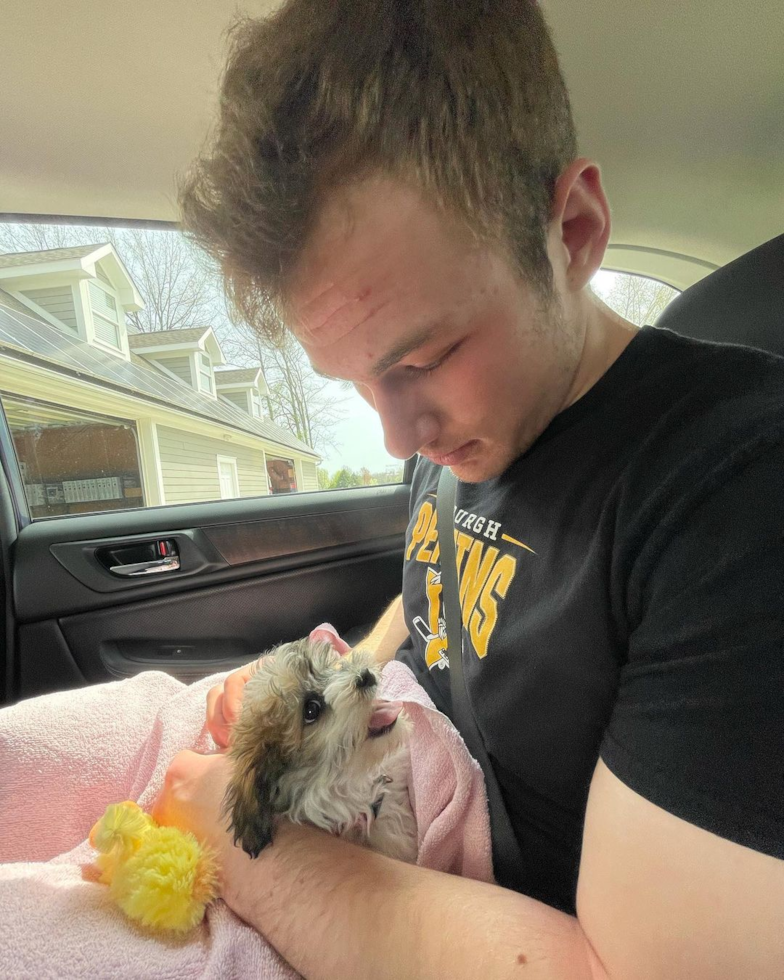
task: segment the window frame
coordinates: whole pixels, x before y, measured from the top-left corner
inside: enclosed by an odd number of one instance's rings
[[[120,320],[120,305],[118,296],[112,291],[97,277],[87,280],[87,291],[90,304],[90,313],[93,318],[93,339],[97,346],[107,348],[114,353],[123,351],[122,337],[123,325]],[[113,301],[114,305],[115,319],[113,320],[98,309],[93,302],[93,290],[99,291]],[[117,340],[113,343],[98,335],[95,328],[95,317],[114,328]]]
[[[7,212],[0,212],[0,222],[19,224],[46,224],[65,226],[125,229],[158,232],[182,232],[180,225],[173,221],[144,218],[118,218],[114,216],[68,215],[46,212]],[[10,498],[18,531],[33,523],[20,473],[16,452],[0,397],[0,463],[3,467],[11,490]],[[194,507],[215,507],[221,505],[222,499],[205,500],[188,503],[168,503],[162,494],[151,492],[151,484],[145,471],[143,487],[145,498],[152,500],[145,507],[112,514],[112,521],[124,513],[185,510]],[[124,421],[135,422],[140,440],[140,453],[145,459],[156,454],[144,435],[145,427],[149,428],[149,418],[135,417]],[[265,465],[266,492],[239,499],[248,504],[255,502],[262,507],[273,496],[310,495],[301,490],[285,494],[273,495]],[[404,460],[402,480],[398,483],[383,484],[384,487],[411,486],[417,456]],[[66,515],[35,519],[35,524],[88,519],[103,516],[98,513],[92,515]],[[79,339],[86,343],[94,343],[99,348],[115,356],[127,357],[124,347],[116,348],[95,338],[94,334],[91,342],[79,334]],[[341,495],[348,493],[365,494],[369,488],[357,486],[340,489]],[[73,288],[76,305],[81,304],[84,311],[84,295],[77,284]],[[163,372],[181,382],[180,378],[167,370],[164,365],[157,365]],[[314,495],[336,492],[328,490],[315,490]],[[50,325],[56,326],[48,316],[42,316]],[[216,386],[211,397],[218,398]],[[192,371],[196,366],[191,361]]]
[[[156,505],[148,502],[150,494],[144,459],[145,445],[139,420],[103,412],[97,409],[86,409],[49,401],[34,395],[23,395],[0,388],[0,425],[7,436],[12,460],[18,477],[22,495],[24,520],[20,527],[35,522],[52,521],[126,511],[147,510]],[[110,423],[117,428],[125,428],[132,432],[135,447],[136,465],[135,471],[141,491],[142,504],[87,511],[80,513],[33,516],[33,506],[28,498],[22,466],[27,462],[19,457],[14,439],[14,431],[5,409],[9,400],[34,403],[60,411],[70,412],[76,417],[84,417],[86,424]],[[69,503],[91,503],[91,500],[77,501]],[[102,499],[125,499],[95,497],[96,501]],[[17,508],[21,515],[22,509]]]
[[[214,370],[210,355],[200,349],[194,352],[194,361],[196,385],[196,390],[201,394],[217,399],[217,391],[215,383]],[[209,387],[205,388],[202,384],[202,379],[206,376],[209,381]]]
[[[238,467],[238,462],[236,457],[232,457],[220,455],[216,455],[220,500],[229,500],[241,498]],[[232,470],[232,477],[237,493],[231,496],[224,496],[221,474],[221,465],[228,464]]]

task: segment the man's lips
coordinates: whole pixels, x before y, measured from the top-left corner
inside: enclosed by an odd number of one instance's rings
[[[454,466],[459,464],[469,457],[474,451],[477,444],[477,440],[470,440],[457,448],[447,453],[441,454],[432,453],[425,450],[421,453],[437,465],[444,466]]]

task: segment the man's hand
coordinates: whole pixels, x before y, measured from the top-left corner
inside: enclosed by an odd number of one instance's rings
[[[234,849],[232,836],[228,828],[228,819],[222,815],[222,805],[231,772],[232,761],[226,753],[199,754],[189,750],[183,750],[174,757],[166,774],[163,790],[153,805],[152,816],[158,823],[192,832],[199,841],[212,847],[216,853],[222,868]]]
[[[174,757],[167,771],[163,788],[152,809],[152,816],[161,825],[174,827],[193,833],[200,843],[212,849],[218,866],[221,897],[226,898],[237,887],[236,882],[244,882],[254,867],[257,875],[253,880],[258,883],[258,861],[252,861],[239,845],[235,845],[228,818],[223,813],[223,802],[231,774],[232,760],[226,753],[199,754],[185,749]]]
[[[252,675],[258,662],[257,660],[230,673],[222,683],[211,688],[207,696],[207,728],[216,744],[221,748],[228,748],[232,726],[239,720],[245,686]],[[351,649],[330,624],[324,623],[310,632],[310,639],[329,642],[340,655],[346,655]]]
[[[239,718],[245,686],[255,669],[256,661],[238,669],[229,674],[222,683],[211,688],[207,696],[207,715],[206,722],[209,733],[220,748],[229,747],[231,729]]]

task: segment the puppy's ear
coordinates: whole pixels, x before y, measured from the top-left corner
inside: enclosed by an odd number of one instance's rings
[[[285,769],[284,759],[278,747],[261,744],[254,739],[250,745],[248,738],[238,738],[232,746],[231,753],[234,763],[234,771],[227,788],[223,806],[224,814],[229,817],[235,844],[241,843],[244,851],[252,858],[256,858],[263,848],[272,842],[276,807],[278,781]]]

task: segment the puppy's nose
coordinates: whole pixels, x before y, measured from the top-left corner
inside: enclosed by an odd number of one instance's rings
[[[377,682],[375,675],[368,668],[364,668],[357,678],[355,684],[357,690],[361,690],[367,688],[375,686]]]

